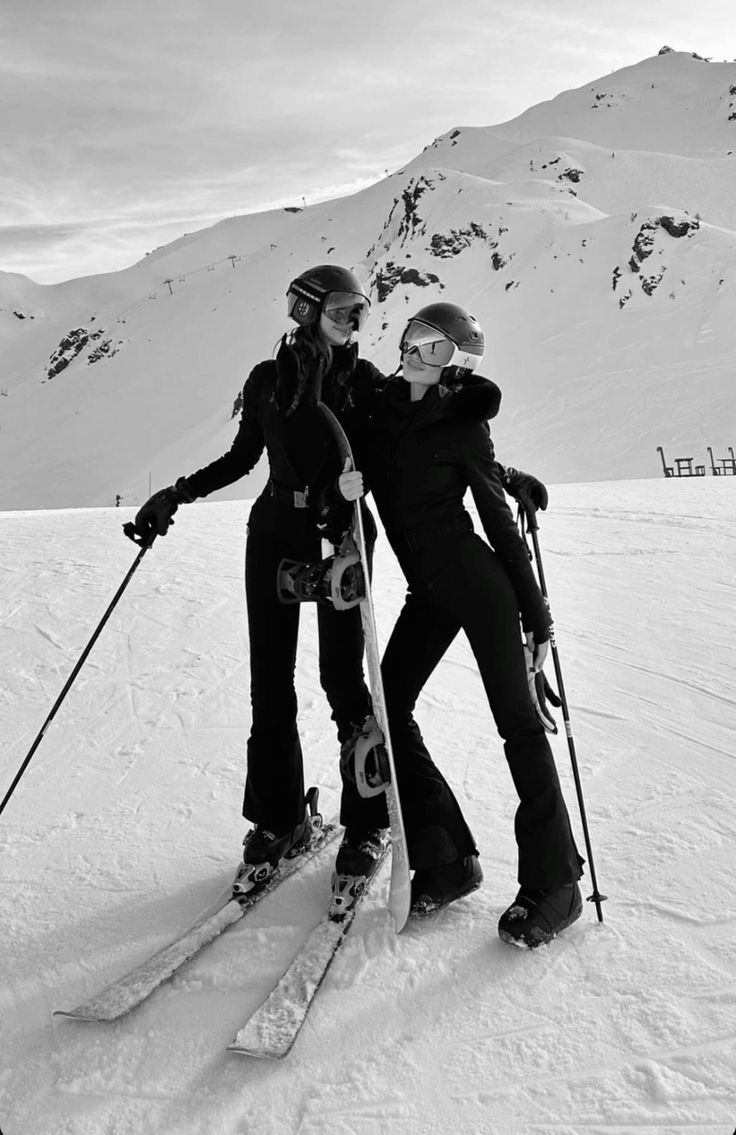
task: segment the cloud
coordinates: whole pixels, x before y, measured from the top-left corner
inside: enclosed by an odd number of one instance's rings
[[[110,269],[144,255],[147,233],[158,233],[155,242],[202,225],[202,218],[227,216],[306,197],[310,201],[346,185],[356,188],[400,166],[453,126],[491,125],[512,118],[531,105],[650,54],[693,23],[684,0],[669,0],[663,33],[655,32],[657,7],[624,0],[611,9],[562,0],[551,9],[543,0],[376,0],[322,0],[318,6],[287,0],[264,4],[242,0],[179,0],[175,5],[136,0],[114,5],[110,0],[4,0],[4,41],[0,48],[0,207],[7,226],[18,226],[20,243],[14,247],[7,227],[0,264],[48,281],[105,263],[105,247],[86,252],[80,235],[93,229],[108,246]],[[697,35],[705,34],[714,0],[701,0]],[[49,235],[48,262],[43,262],[43,231]],[[29,247],[39,250],[35,260],[24,260]],[[725,14],[711,26],[725,30]]]

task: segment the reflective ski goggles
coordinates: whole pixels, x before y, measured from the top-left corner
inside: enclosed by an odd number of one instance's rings
[[[331,321],[342,326],[350,324],[357,330],[361,329],[367,320],[370,308],[370,301],[365,297],[353,292],[330,292],[324,302],[323,312]]]
[[[417,320],[411,320],[404,333],[400,345],[402,355],[416,352],[424,365],[440,368],[452,366],[473,371],[480,365],[482,355],[473,354],[463,349],[439,330]]]
[[[420,322],[410,321],[405,331],[400,344],[400,350],[402,354],[408,354],[415,351],[423,363],[430,366],[443,367],[450,365],[457,350],[456,344],[441,332]]]

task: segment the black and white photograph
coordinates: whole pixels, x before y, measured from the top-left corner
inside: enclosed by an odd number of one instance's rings
[[[316,6],[295,0],[0,0],[0,1135],[736,1135],[736,20],[724,1],[597,4],[532,0],[324,0]]]

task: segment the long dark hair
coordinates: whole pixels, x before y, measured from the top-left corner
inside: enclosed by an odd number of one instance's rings
[[[305,396],[319,399],[323,378],[330,368],[332,361],[332,347],[324,341],[319,333],[318,323],[305,326],[299,326],[290,333],[288,340],[297,362],[297,375],[296,388],[285,412],[288,417],[299,405]]]

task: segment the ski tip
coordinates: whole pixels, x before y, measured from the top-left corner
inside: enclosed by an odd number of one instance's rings
[[[59,1009],[53,1011],[52,1016],[76,1020],[84,1022],[96,1022],[110,1020],[114,1020],[114,1017],[105,1017],[85,1011],[83,1008],[67,1010]]]
[[[290,1052],[293,1045],[289,1043],[288,1047],[278,1048],[249,1047],[236,1041],[227,1046],[227,1050],[242,1056],[247,1056],[258,1059],[267,1060],[280,1060],[286,1057]]]
[[[59,1009],[53,1010],[53,1016],[76,1020],[84,1022],[110,1023],[118,1020],[126,1014],[140,1002],[128,998],[101,998],[83,1003],[69,1010]]]

